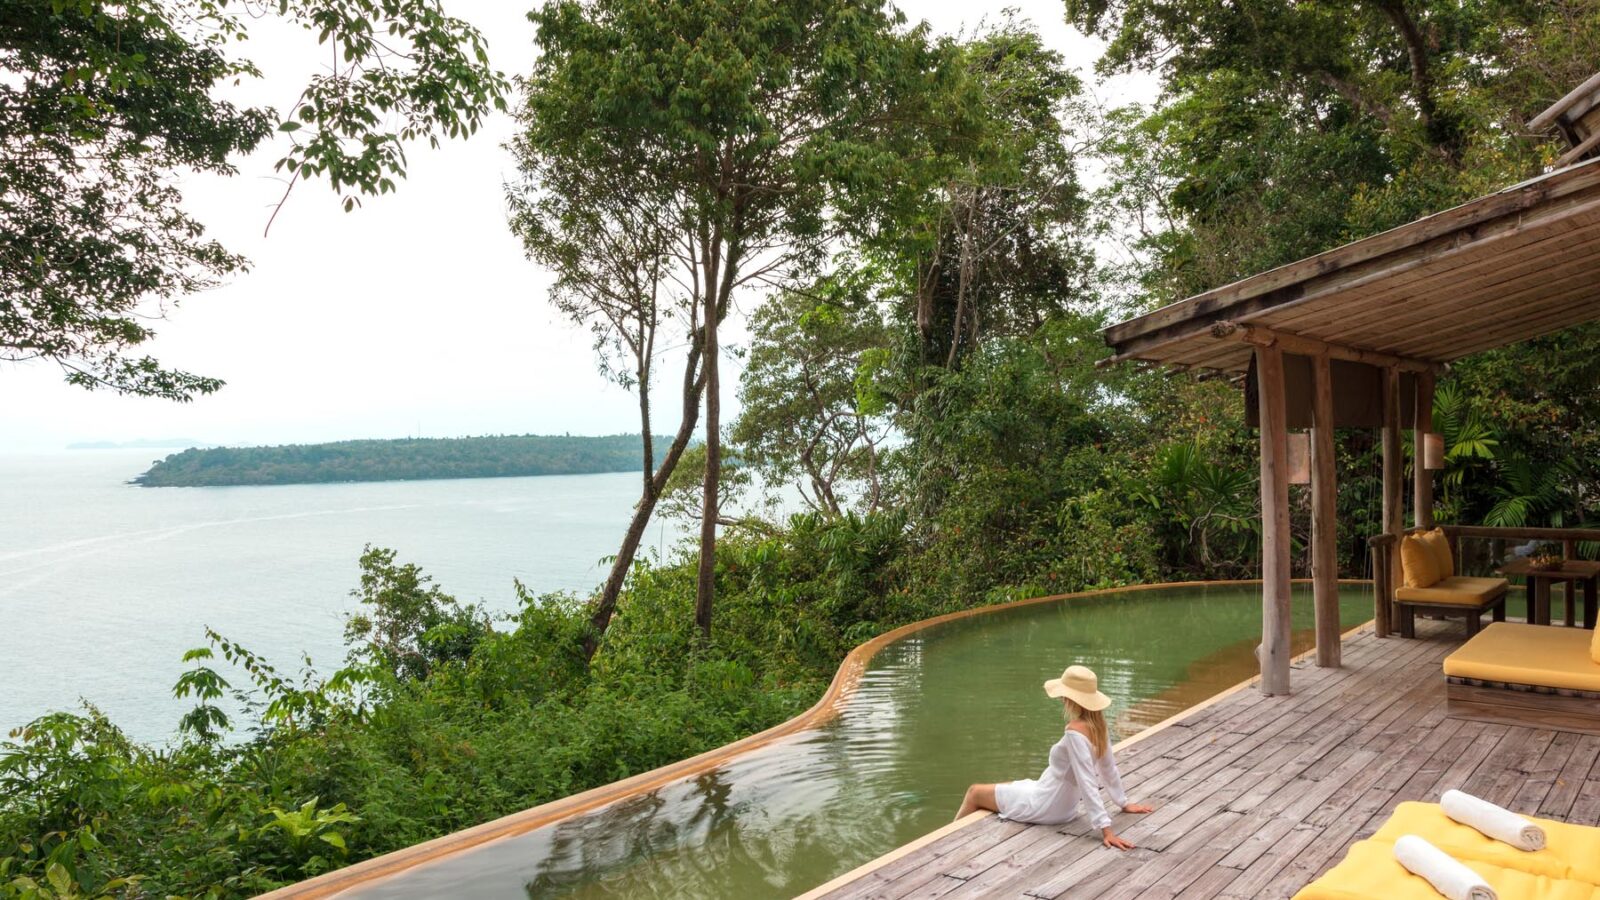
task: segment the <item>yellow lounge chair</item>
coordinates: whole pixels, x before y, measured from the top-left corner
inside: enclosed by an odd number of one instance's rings
[[[1528,852],[1488,837],[1470,827],[1451,820],[1436,803],[1402,802],[1371,839],[1392,844],[1405,834],[1417,835],[1459,861],[1478,861],[1535,875],[1581,881],[1600,886],[1600,829],[1526,816],[1529,821],[1541,827],[1546,835],[1546,846],[1543,850]]]
[[[1408,871],[1394,859],[1392,843],[1371,839],[1355,843],[1340,863],[1294,895],[1294,900],[1439,900],[1440,895],[1427,880]],[[1600,900],[1600,887],[1586,882],[1535,875],[1478,861],[1460,860],[1463,864],[1477,873],[1495,890],[1500,900]]]
[[[1443,670],[1446,677],[1447,716],[1600,735],[1600,632],[1564,627],[1495,622],[1444,659]]]

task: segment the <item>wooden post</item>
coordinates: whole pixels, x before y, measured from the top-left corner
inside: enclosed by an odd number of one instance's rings
[[[1330,359],[1325,353],[1313,357],[1313,409],[1311,486],[1312,498],[1312,561],[1317,665],[1321,667],[1341,666],[1340,621],[1336,527],[1336,479],[1333,398]]]
[[[1290,609],[1291,539],[1288,502],[1287,435],[1284,379],[1282,351],[1273,344],[1255,349],[1258,382],[1263,574],[1263,636],[1258,655],[1262,675],[1261,688],[1265,695],[1289,694],[1290,689],[1291,622]]]
[[[1373,580],[1375,593],[1374,632],[1376,637],[1385,638],[1389,636],[1392,625],[1390,617],[1390,604],[1384,600],[1390,595],[1389,578],[1389,547],[1385,544],[1372,545]]]
[[[1574,613],[1576,601],[1576,593],[1577,585],[1576,581],[1568,579],[1565,583],[1565,625],[1571,628],[1574,624]],[[1569,539],[1563,541],[1563,557],[1567,560],[1574,560],[1578,558],[1576,541]]]
[[[1431,371],[1415,374],[1415,417],[1413,438],[1414,492],[1414,525],[1422,529],[1434,528],[1432,472],[1425,467],[1425,438],[1431,431],[1431,414],[1435,384],[1435,377]]]
[[[1402,583],[1399,543],[1403,536],[1403,518],[1402,449],[1400,435],[1400,371],[1393,367],[1384,369],[1383,376],[1382,483],[1382,519],[1384,532],[1394,539],[1389,547],[1386,596],[1377,597],[1378,602],[1388,604],[1388,621],[1394,621],[1393,593]]]

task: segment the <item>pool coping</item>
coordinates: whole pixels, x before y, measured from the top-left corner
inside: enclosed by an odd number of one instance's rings
[[[863,642],[847,654],[821,698],[806,711],[763,731],[670,764],[369,859],[260,895],[263,900],[317,900],[500,840],[515,837],[559,821],[699,773],[797,732],[821,725],[834,718],[857,686],[870,661],[881,648],[929,627],[970,617],[1033,605],[1105,595],[1175,588],[1261,584],[1260,579],[1150,583],[1042,596],[960,610],[903,625]],[[809,898],[859,878],[920,846],[985,817],[989,813],[977,813],[932,832],[802,895]],[[1259,680],[1257,674],[1114,745],[1122,748]],[[1369,584],[1367,579],[1340,579],[1340,585]],[[1309,579],[1294,579],[1297,584],[1309,583]]]

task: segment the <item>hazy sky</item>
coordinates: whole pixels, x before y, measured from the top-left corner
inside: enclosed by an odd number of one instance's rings
[[[346,215],[325,183],[301,183],[265,239],[261,232],[284,186],[271,170],[283,147],[272,144],[238,163],[239,175],[229,179],[193,177],[184,182],[188,207],[226,246],[249,257],[253,268],[216,290],[184,298],[146,349],[165,363],[227,380],[220,393],[188,404],[88,392],[62,384],[59,368],[47,362],[0,367],[0,452],[53,451],[72,441],[181,437],[224,444],[284,443],[370,437],[447,436],[493,433],[617,433],[638,428],[634,397],[599,376],[588,335],[547,303],[548,274],[527,261],[505,223],[502,184],[516,175],[505,144],[515,124],[503,113],[469,141],[410,148],[408,177],[395,192]],[[321,59],[312,35],[265,21],[243,48],[267,76],[240,89],[240,99],[286,110]],[[1064,25],[1060,0],[995,3],[902,2],[910,20],[926,19],[940,32],[955,32],[1008,5],[1019,10],[1088,79],[1100,45]],[[487,34],[494,65],[511,75],[528,71],[534,54],[526,0],[446,0],[446,7]],[[1146,100],[1155,92],[1151,78],[1136,77],[1094,87],[1101,99]],[[736,413],[736,381],[724,374],[725,422]],[[674,412],[663,405],[658,431],[675,426]]]

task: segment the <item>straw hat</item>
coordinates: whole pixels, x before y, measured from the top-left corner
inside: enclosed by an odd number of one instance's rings
[[[1098,711],[1107,708],[1111,703],[1110,698],[1098,691],[1097,678],[1094,672],[1085,666],[1074,665],[1067,668],[1059,679],[1054,679],[1044,682],[1044,691],[1052,698],[1066,698],[1072,700],[1085,710]]]

